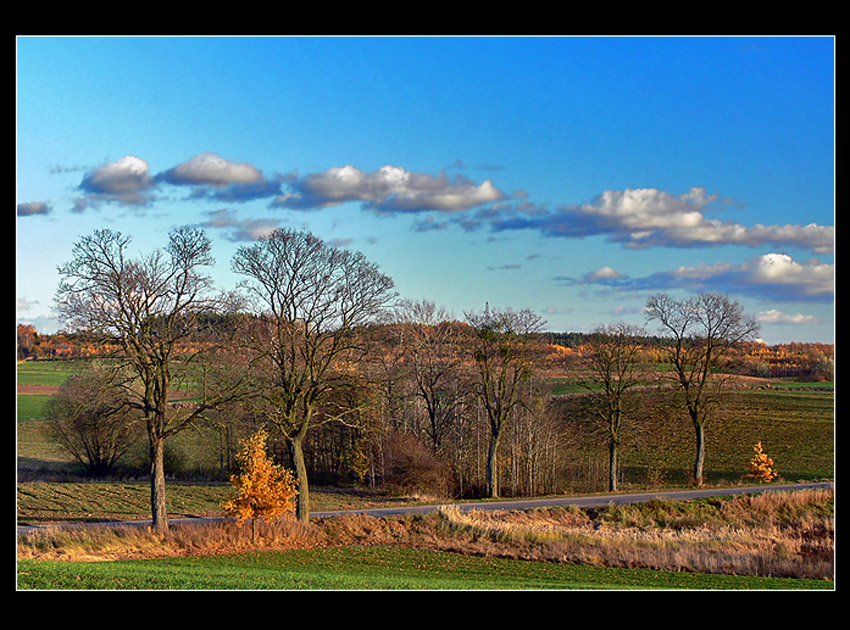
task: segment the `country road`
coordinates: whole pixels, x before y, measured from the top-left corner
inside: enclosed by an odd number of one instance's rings
[[[810,483],[750,486],[633,493],[604,494],[578,497],[573,496],[532,499],[517,499],[448,503],[401,507],[368,508],[330,511],[315,511],[311,513],[311,518],[324,518],[350,514],[363,514],[376,517],[381,517],[432,512],[448,505],[464,511],[476,509],[481,510],[524,510],[544,507],[575,506],[582,508],[604,506],[610,504],[624,504],[644,502],[655,499],[670,500],[689,500],[709,497],[810,489],[834,489],[834,482],[814,482]],[[75,527],[77,523],[44,525],[17,525],[18,534],[28,533],[49,527]],[[223,517],[197,517],[195,518],[169,518],[169,524],[214,522],[222,520]],[[85,523],[89,526],[118,526],[122,525],[137,526],[146,526],[150,524],[150,520],[136,520],[119,522]]]

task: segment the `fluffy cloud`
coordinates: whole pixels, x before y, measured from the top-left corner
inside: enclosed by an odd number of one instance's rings
[[[292,192],[280,196],[273,205],[280,207],[303,209],[321,208],[348,202],[359,202],[369,209],[381,212],[416,212],[432,210],[453,212],[500,200],[505,196],[488,179],[478,185],[462,177],[435,176],[407,171],[403,168],[388,165],[372,172],[366,172],[349,165],[342,167],[334,167],[322,173],[311,174],[292,183]]]
[[[242,202],[257,199],[272,198],[281,193],[281,185],[282,179],[272,180],[266,178],[261,170],[249,163],[230,162],[213,153],[202,153],[157,175],[157,181],[177,186],[189,186],[194,188],[193,197],[226,202]]]
[[[174,185],[202,185],[222,187],[231,184],[253,184],[263,180],[263,173],[251,164],[230,162],[213,153],[202,153],[158,175],[159,179]]]
[[[695,187],[685,194],[676,196],[661,190],[649,188],[604,192],[589,203],[577,205],[563,206],[551,211],[530,213],[508,213],[492,219],[489,224],[495,230],[535,229],[548,236],[577,238],[606,234],[611,241],[620,242],[631,248],[644,248],[652,246],[685,247],[709,246],[731,244],[754,246],[765,245],[794,245],[810,249],[816,253],[832,253],[834,249],[834,226],[812,225],[765,225],[745,226],[737,223],[706,218],[705,211],[718,200],[717,195],[708,195],[704,188]]]
[[[45,215],[50,213],[50,208],[46,203],[40,202],[26,202],[24,203],[17,204],[17,216],[26,216]]]
[[[134,156],[128,155],[115,162],[102,165],[84,176],[79,188],[86,196],[82,199],[78,200],[75,209],[80,210],[87,206],[101,202],[114,202],[131,205],[146,205],[150,200],[149,194],[154,182],[153,178],[149,175],[149,164],[144,160]]]
[[[608,266],[606,266],[588,274],[584,278],[586,281],[593,282],[601,280],[615,280],[620,277],[620,273]]]
[[[768,300],[795,300],[828,301],[834,298],[834,265],[822,263],[815,259],[801,263],[784,254],[772,253],[750,259],[739,265],[720,263],[709,265],[683,266],[671,271],[660,272],[640,278],[633,278],[609,268],[588,274],[580,279],[560,277],[554,279],[567,284],[596,284],[618,289],[637,290],[662,290],[681,289],[695,291],[717,291],[741,294]]]
[[[755,318],[760,322],[770,324],[776,323],[781,324],[810,325],[818,324],[819,320],[816,316],[806,315],[800,313],[794,314],[787,314],[775,309],[765,311],[759,312]]]
[[[29,310],[40,303],[36,300],[31,300],[27,298],[23,297],[16,297],[16,310],[18,311]]]
[[[225,230],[228,240],[235,242],[244,241],[252,241],[269,236],[279,225],[279,221],[264,219],[238,219],[232,210],[223,209],[204,213],[211,218],[197,227]]]

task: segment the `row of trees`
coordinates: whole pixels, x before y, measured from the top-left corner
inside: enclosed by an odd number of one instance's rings
[[[498,456],[506,428],[520,416],[535,417],[534,370],[546,359],[538,338],[544,322],[532,312],[492,309],[464,314],[466,322],[453,322],[430,302],[398,302],[392,281],[359,253],[333,248],[308,232],[281,230],[236,252],[231,266],[245,281],[232,294],[216,293],[204,269],[212,264],[209,240],[201,230],[183,228],[170,233],[167,248],[137,259],[128,257],[129,239],[117,232],[99,230],[75,244],[72,260],[61,267],[56,309],[73,330],[121,347],[119,355],[88,384],[101,393],[69,404],[65,412],[85,424],[108,418],[142,425],[149,439],[152,527],[159,533],[166,531],[164,451],[167,439],[203,420],[217,422],[243,414],[270,428],[287,443],[298,486],[296,513],[299,519],[309,519],[310,499],[305,443],[319,428],[330,425],[354,427],[357,435],[368,437],[376,406],[383,407],[381,416],[396,422],[392,407],[399,399],[391,394],[403,367],[405,388],[421,403],[426,419],[423,433],[436,454],[469,405],[486,417],[488,429],[486,480],[488,496],[499,496]],[[695,434],[697,449],[693,478],[702,483],[705,427],[711,406],[712,375],[719,359],[737,342],[752,337],[757,328],[736,303],[723,296],[705,295],[684,302],[658,295],[648,302],[649,319],[675,341],[668,350]],[[612,489],[616,489],[617,450],[621,437],[624,396],[640,384],[635,360],[638,330],[620,326],[603,328],[590,337],[592,391],[607,428]],[[173,393],[182,386],[193,391],[192,401],[175,405]],[[179,353],[191,338],[195,352]]]

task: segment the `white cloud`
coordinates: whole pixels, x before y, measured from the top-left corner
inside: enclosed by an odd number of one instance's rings
[[[800,291],[807,297],[832,296],[834,292],[834,265],[822,263],[815,259],[801,263],[794,261],[789,255],[773,253],[761,256],[750,261],[743,266],[742,271],[748,274],[750,281],[755,284],[788,286]]]
[[[578,238],[596,235],[607,235],[610,240],[623,243],[630,248],[645,248],[653,246],[688,247],[733,244],[749,246],[772,245],[792,245],[807,248],[816,253],[832,253],[834,249],[835,227],[811,223],[807,225],[756,225],[748,227],[738,223],[707,218],[704,213],[718,200],[718,195],[709,195],[704,188],[694,187],[688,192],[679,196],[653,188],[628,189],[624,191],[605,191],[589,203],[566,206],[532,216],[515,213],[506,213],[492,219],[491,225],[494,230],[536,229],[549,236],[572,237]]]
[[[502,199],[504,195],[488,179],[478,185],[459,176],[433,175],[407,171],[400,167],[386,165],[375,171],[365,172],[351,165],[335,167],[324,172],[311,174],[292,183],[293,192],[282,195],[273,204],[280,207],[301,208],[318,208],[336,205],[347,202],[360,202],[370,209],[383,212],[458,211]]]
[[[780,324],[813,325],[821,322],[817,317],[800,313],[794,314],[787,314],[775,309],[771,309],[766,311],[762,311],[757,314],[756,319],[760,322],[770,324],[776,323]]]
[[[822,263],[816,259],[798,263],[786,254],[771,253],[750,259],[738,265],[720,262],[710,265],[683,266],[673,270],[660,272],[639,278],[631,278],[624,274],[600,270],[578,279],[559,276],[555,280],[568,284],[600,284],[613,288],[632,290],[656,290],[679,289],[695,291],[717,291],[747,295],[761,299],[827,301],[834,298],[834,265]]]
[[[114,202],[132,205],[143,205],[149,202],[148,192],[153,185],[153,179],[149,174],[149,165],[145,160],[131,155],[127,155],[115,162],[102,165],[84,176],[79,188],[85,193],[85,198],[77,201],[75,209],[80,210],[89,205],[100,202]]]
[[[605,266],[595,271],[585,275],[584,279],[589,282],[593,282],[604,279],[608,280],[612,279],[616,279],[620,277],[620,273],[608,266]]]
[[[225,230],[228,240],[235,242],[244,241],[252,241],[267,237],[280,226],[280,222],[276,220],[264,219],[238,219],[233,211],[225,209],[221,209],[204,213],[211,218],[198,226],[200,227]]]
[[[166,182],[177,185],[194,185],[225,186],[231,184],[249,184],[263,181],[263,175],[261,171],[249,163],[237,163],[228,161],[213,153],[202,153],[164,172],[159,176]]]
[[[16,310],[19,311],[28,310],[40,303],[36,300],[30,300],[24,297],[16,297]]]

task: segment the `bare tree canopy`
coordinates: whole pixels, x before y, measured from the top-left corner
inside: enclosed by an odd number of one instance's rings
[[[500,438],[514,408],[523,402],[521,387],[531,376],[533,360],[530,344],[529,335],[540,332],[544,325],[544,320],[529,310],[515,311],[511,309],[500,310],[487,307],[483,313],[467,313],[466,318],[472,328],[471,351],[477,370],[477,383],[478,395],[487,413],[490,425],[490,439],[487,468],[487,480],[489,496],[494,498],[499,496],[497,465]]]
[[[637,360],[641,347],[640,338],[643,334],[642,329],[622,323],[618,323],[598,328],[587,337],[589,374],[587,381],[583,383],[587,388],[595,409],[604,426],[609,452],[609,472],[608,487],[609,491],[617,491],[617,485],[619,449],[623,419],[626,413],[627,393],[640,383],[639,365]]]
[[[171,233],[166,249],[138,259],[128,258],[129,237],[107,229],[98,230],[76,243],[72,251],[73,259],[58,269],[62,277],[57,296],[57,312],[70,327],[117,336],[131,349],[155,337],[171,339],[187,334],[182,319],[212,305],[208,292],[211,285],[208,277],[199,272],[199,268],[213,263],[210,253],[210,242],[202,231],[183,227]]]
[[[151,453],[151,498],[153,529],[162,534],[167,528],[163,453],[166,439],[192,424],[211,402],[207,400],[190,411],[176,409],[169,405],[178,343],[196,330],[199,315],[212,311],[218,303],[212,296],[210,280],[200,269],[213,263],[210,242],[202,230],[181,228],[170,233],[166,248],[138,258],[129,256],[129,238],[107,229],[98,230],[74,244],[72,260],[58,269],[62,278],[56,296],[56,310],[73,329],[85,331],[118,341],[123,352],[120,358],[132,371],[138,384],[131,389],[134,395],[131,404],[140,411],[146,423]]]
[[[234,271],[246,277],[245,287],[257,312],[245,343],[252,355],[253,372],[263,384],[256,397],[258,408],[290,443],[299,487],[297,514],[301,520],[309,519],[309,496],[307,474],[303,453],[303,442],[309,429],[329,420],[339,420],[351,410],[342,410],[339,415],[317,415],[317,408],[330,397],[345,375],[340,365],[343,360],[356,361],[361,350],[356,331],[374,321],[394,298],[393,281],[360,253],[334,248],[308,232],[277,229],[268,237],[238,250],[232,261]]]
[[[650,297],[647,303],[647,320],[660,325],[662,335],[671,339],[671,346],[666,348],[673,366],[680,390],[684,398],[684,405],[695,430],[696,452],[694,467],[694,483],[702,486],[705,454],[705,428],[710,416],[711,407],[716,402],[715,393],[723,383],[712,379],[720,359],[741,342],[753,339],[758,333],[759,325],[753,318],[745,315],[741,304],[725,295],[712,293],[704,293],[687,300],[676,300],[665,294],[661,294]]]
[[[423,403],[427,414],[427,433],[433,453],[437,453],[447,429],[451,415],[457,406],[462,404],[464,397],[457,394],[458,382],[463,378],[461,357],[462,341],[458,327],[454,325],[448,312],[427,300],[417,301],[405,300],[401,304],[396,317],[401,329],[399,344],[413,383],[413,395]]]

